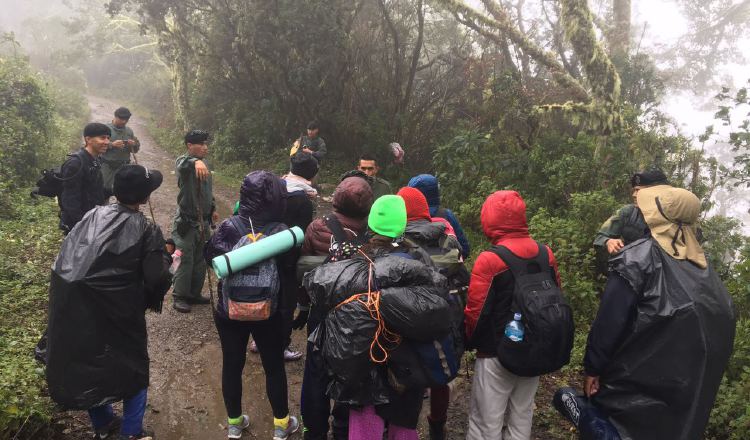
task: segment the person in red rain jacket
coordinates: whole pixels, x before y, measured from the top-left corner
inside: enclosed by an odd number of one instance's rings
[[[472,386],[469,421],[467,440],[500,439],[503,426],[507,424],[508,434],[501,437],[515,440],[530,439],[534,398],[539,382],[539,377],[522,377],[514,375],[504,368],[498,359],[496,348],[504,332],[504,327],[512,317],[511,306],[514,284],[512,273],[497,254],[485,251],[478,256],[472,270],[465,313],[465,324],[467,347],[477,349],[474,380]],[[516,191],[497,191],[489,196],[484,203],[481,212],[481,221],[484,233],[493,245],[503,245],[520,258],[535,258],[540,249],[528,232],[525,202]],[[559,286],[560,282],[556,261],[551,250],[547,247],[550,267]]]

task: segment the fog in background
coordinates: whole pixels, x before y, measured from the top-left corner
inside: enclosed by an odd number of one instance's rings
[[[94,26],[107,19],[102,0],[0,0],[0,32],[13,32],[23,51],[30,55],[32,63],[43,68],[51,57],[59,56],[61,47],[93,45],[96,41],[87,41],[84,35],[74,35],[74,30]],[[696,138],[710,125],[714,124],[719,135],[728,131],[713,119],[716,106],[713,99],[720,85],[734,89],[747,85],[750,78],[750,36],[743,36],[732,42],[736,54],[716,65],[711,80],[693,84],[667,83],[667,89],[659,107],[676,121],[676,129],[686,135]],[[674,0],[633,0],[632,5],[632,51],[653,54],[659,67],[669,69],[669,63],[660,61],[659,55],[695,31]],[[733,194],[716,195],[728,199],[719,209],[724,213],[742,219],[746,233],[750,233],[750,194],[742,187]],[[708,142],[705,147],[709,153],[722,161],[731,161],[732,153],[727,144]],[[84,66],[87,81],[106,80],[106,66]],[[151,35],[142,41],[122,41],[122,48],[128,49],[122,56],[129,56],[128,51],[135,45],[142,44],[147,47],[155,43]],[[137,22],[116,25],[109,31],[118,32],[118,26],[128,26],[129,35],[139,35]],[[737,121],[747,117],[747,109],[741,109],[733,118]],[[594,14],[601,9],[601,2],[595,1],[589,3]],[[470,0],[466,2],[479,10],[481,6],[481,0]],[[749,2],[734,0],[734,4],[743,5]],[[152,64],[159,64],[158,56],[154,56]]]

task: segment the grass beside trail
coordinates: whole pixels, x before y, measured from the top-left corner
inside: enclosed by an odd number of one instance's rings
[[[58,228],[57,206],[54,200],[42,197],[36,200],[30,200],[27,189],[10,194],[13,209],[0,213],[0,248],[3,256],[0,260],[0,359],[0,438],[10,438],[23,426],[20,438],[24,438],[46,424],[51,418],[52,405],[45,391],[46,386],[43,367],[33,359],[33,349],[46,327],[48,291],[48,285],[51,264],[56,256],[63,236]]]

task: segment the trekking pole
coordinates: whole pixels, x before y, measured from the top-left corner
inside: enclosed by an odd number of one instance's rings
[[[205,248],[206,242],[204,219],[201,204],[202,206],[202,193],[201,184],[200,180],[196,180],[197,200],[198,198],[197,208],[199,219],[199,226],[201,242]],[[210,273],[210,269],[208,265],[206,265],[206,272],[208,283],[210,303],[211,302],[212,311],[216,311],[214,300],[213,290],[211,277]],[[200,257],[203,258],[202,254]]]
[[[152,220],[155,225],[156,223],[154,213],[151,203],[150,198],[150,196],[147,201],[147,202]],[[137,157],[135,153],[131,152],[133,159],[135,164],[138,165]]]

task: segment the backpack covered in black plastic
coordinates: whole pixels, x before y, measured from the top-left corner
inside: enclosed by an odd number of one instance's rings
[[[518,376],[531,377],[549,373],[558,370],[569,362],[574,338],[574,324],[572,311],[550,270],[549,258],[546,246],[538,244],[539,250],[537,257],[524,259],[517,256],[504,246],[494,246],[489,250],[499,256],[508,267],[514,277],[514,288],[511,309],[511,316],[515,313],[521,313],[524,327],[524,338],[516,343],[503,335],[500,339],[497,349],[498,359],[505,368]]]

